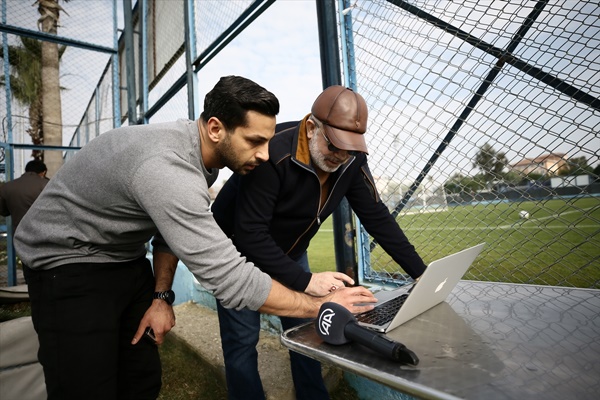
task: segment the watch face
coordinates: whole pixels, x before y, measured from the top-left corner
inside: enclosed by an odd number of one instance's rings
[[[165,299],[169,305],[173,304],[173,303],[175,299],[175,293],[171,290],[170,290],[166,292],[166,297]]]

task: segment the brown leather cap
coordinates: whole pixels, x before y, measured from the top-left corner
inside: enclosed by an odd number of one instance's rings
[[[316,99],[312,107],[311,112],[317,119],[323,123],[326,131],[326,135],[335,147],[343,150],[352,151],[360,151],[368,154],[366,143],[364,137],[367,128],[368,110],[365,101],[361,95],[343,86],[336,85],[327,88]]]

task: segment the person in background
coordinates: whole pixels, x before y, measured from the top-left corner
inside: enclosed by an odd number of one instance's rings
[[[12,220],[12,231],[13,235],[20,222],[31,206],[38,197],[49,181],[46,177],[47,169],[46,165],[40,160],[32,160],[27,163],[25,169],[25,173],[16,179],[5,183],[0,187],[0,215],[5,216],[11,216]]]
[[[382,247],[413,278],[418,279],[426,267],[424,263],[380,198],[367,163],[367,147],[364,137],[367,127],[368,111],[364,99],[357,93],[342,86],[331,86],[323,91],[316,99],[309,114],[299,122],[279,124],[275,136],[269,144],[269,160],[256,168],[251,174],[232,176],[219,193],[212,207],[215,220],[232,239],[240,252],[274,279],[293,289],[317,296],[324,296],[354,282],[349,276],[338,272],[310,273],[307,252],[310,242],[323,222],[338,206],[345,196],[363,225]],[[260,312],[247,309],[234,311],[217,302],[225,364],[229,399],[265,399],[257,364],[257,346],[260,329]],[[292,351],[290,357],[292,375],[298,399],[329,399],[322,377],[320,363]],[[281,317],[284,331],[308,320]]]
[[[15,234],[15,248],[22,259],[32,306],[32,318],[40,343],[38,358],[44,370],[48,399],[156,399],[161,388],[161,367],[157,346],[175,323],[172,285],[175,269],[160,259],[180,258],[204,287],[212,292],[225,307],[244,308],[281,315],[315,317],[323,301],[337,301],[353,312],[371,308],[353,304],[377,301],[365,288],[348,288],[325,298],[314,297],[285,288],[243,258],[212,218],[208,189],[216,179],[220,168],[227,167],[244,176],[268,159],[268,142],[273,137],[279,102],[271,92],[244,77],[222,77],[206,97],[200,119],[119,128],[100,135],[85,146],[57,172],[22,221]],[[154,240],[155,262],[154,275],[144,245],[158,232],[162,235]]]

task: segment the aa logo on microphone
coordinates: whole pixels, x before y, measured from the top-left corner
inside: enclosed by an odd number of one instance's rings
[[[318,323],[319,330],[322,335],[328,336],[329,334],[329,330],[332,324],[332,320],[335,315],[335,313],[331,308],[327,308],[323,310],[319,316]]]

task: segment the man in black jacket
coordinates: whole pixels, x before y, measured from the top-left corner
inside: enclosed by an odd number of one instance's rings
[[[12,229],[13,235],[21,220],[45,187],[48,182],[46,177],[47,169],[46,165],[40,160],[32,160],[27,163],[25,169],[25,173],[20,177],[12,181],[7,182],[0,187],[0,215],[6,216],[10,215],[12,218]]]
[[[367,230],[390,256],[413,278],[419,278],[426,266],[380,198],[367,164],[365,135],[368,115],[366,103],[358,93],[341,86],[331,86],[321,93],[312,106],[311,112],[301,122],[279,124],[269,146],[269,160],[245,176],[234,175],[221,190],[212,208],[217,223],[233,240],[240,252],[271,276],[290,288],[316,296],[322,296],[354,281],[345,274],[337,272],[310,273],[306,251],[311,240],[321,224],[336,208],[345,196]],[[260,329],[260,314],[254,311],[244,310],[238,311],[226,309],[218,304],[218,310],[228,389],[230,399],[264,399],[264,393],[258,372],[256,347]],[[315,400],[329,397],[322,379],[320,363],[290,351],[292,372],[297,398]],[[282,326],[286,330],[307,320],[281,317]]]

